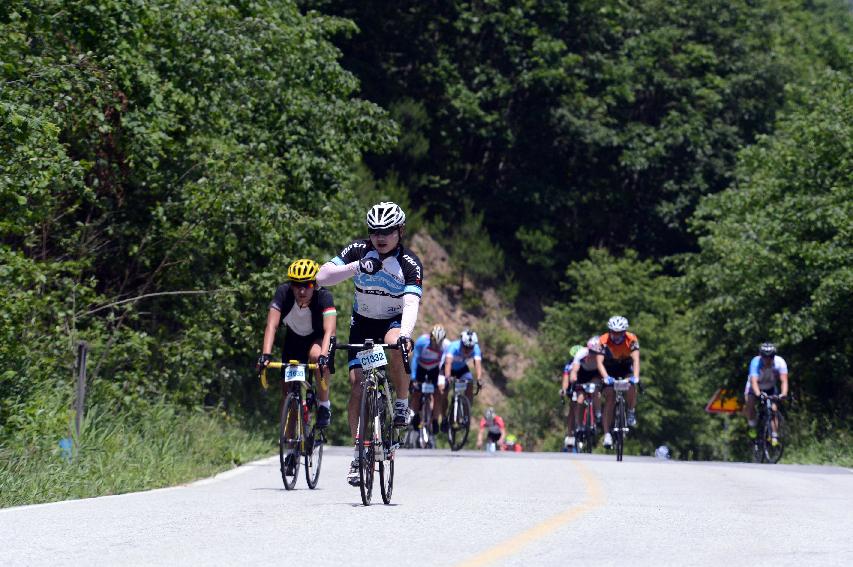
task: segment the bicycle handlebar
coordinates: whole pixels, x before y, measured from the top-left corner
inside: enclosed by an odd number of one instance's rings
[[[293,360],[286,362],[270,362],[266,368],[279,369],[288,366],[303,366],[310,370],[318,369],[319,365],[315,363],[301,363],[295,360]]]
[[[302,366],[309,370],[314,370],[320,367],[315,363],[301,363],[295,360],[291,360],[287,362],[271,362],[261,370],[260,377],[261,386],[264,390],[268,389],[268,382],[266,378],[266,373],[267,369],[280,369],[287,366]]]
[[[401,348],[401,343],[392,344],[376,342],[368,338],[364,343],[345,343],[337,344],[335,336],[331,338],[330,345],[329,356],[330,366],[330,372],[334,375],[334,356],[336,349],[367,349],[376,347],[380,347],[395,350],[400,350],[403,361],[404,371],[408,376],[410,373],[409,353],[406,348]]]

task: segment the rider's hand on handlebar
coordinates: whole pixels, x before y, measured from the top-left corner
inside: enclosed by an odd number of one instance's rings
[[[640,380],[638,379],[640,378],[634,375],[633,375],[629,378],[629,382],[632,384],[638,384]]]
[[[382,269],[382,263],[379,259],[373,258],[362,258],[359,262],[358,268],[361,273],[369,275],[373,275]]]
[[[411,352],[411,344],[412,342],[410,337],[404,336],[399,336],[397,342],[398,346],[401,348],[405,348],[407,354]]]
[[[329,365],[329,357],[325,355],[320,355],[318,358],[317,363],[319,367],[323,368],[327,368]]]
[[[259,375],[267,366],[268,366],[272,359],[272,355],[269,353],[264,353],[259,356],[255,368]]]
[[[566,395],[566,390],[562,388],[559,390],[559,394],[561,398],[564,398]]]
[[[607,376],[604,381],[605,384],[609,385],[613,385],[615,382],[615,381],[614,377],[610,376]]]

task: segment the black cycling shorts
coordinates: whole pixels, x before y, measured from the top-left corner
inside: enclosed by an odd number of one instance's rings
[[[422,383],[426,381],[435,385],[438,383],[439,367],[437,366],[431,369],[426,369],[420,366],[418,366],[416,370],[416,374],[413,378],[413,382]]]
[[[456,379],[459,379],[471,372],[467,364],[467,363],[458,369],[451,369],[451,376]],[[472,378],[473,380],[473,375]]]
[[[587,383],[600,378],[597,368],[596,370],[586,370],[582,367],[580,367],[577,374],[577,383],[582,384]]]
[[[295,360],[301,363],[308,363],[308,359],[310,350],[313,345],[321,343],[323,334],[319,333],[314,333],[310,335],[304,336],[299,335],[289,329],[284,341],[282,356],[282,361],[286,363],[291,360]]]
[[[618,379],[622,379],[627,378],[633,375],[633,362],[631,359],[617,360],[605,358],[604,363],[605,368],[609,376]]]
[[[401,324],[401,315],[388,319],[374,319],[366,317],[353,313],[351,319],[350,333],[348,342],[357,344],[362,343],[367,339],[372,339],[377,343],[384,343],[387,332],[394,328],[400,328]],[[356,355],[361,349],[348,349],[349,369],[360,368],[361,364]]]
[[[500,431],[496,432],[489,431],[488,433],[488,437],[489,441],[497,443],[501,436],[501,432]]]

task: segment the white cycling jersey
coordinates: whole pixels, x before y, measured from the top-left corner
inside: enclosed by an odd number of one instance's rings
[[[422,264],[416,255],[400,245],[395,254],[382,260],[382,269],[373,275],[357,272],[354,277],[355,293],[353,311],[359,315],[373,319],[388,319],[398,316],[403,312],[405,295],[411,294],[419,298],[422,294]],[[339,255],[330,261],[336,265],[341,266],[367,258],[379,259],[379,254],[368,239],[354,241],[342,250]]]
[[[758,377],[758,385],[761,390],[770,390],[775,386],[781,374],[788,374],[788,370],[786,362],[781,356],[775,355],[772,366],[768,366],[764,364],[761,356],[755,356],[751,361],[745,389],[747,395],[751,389],[751,381],[752,377]]]

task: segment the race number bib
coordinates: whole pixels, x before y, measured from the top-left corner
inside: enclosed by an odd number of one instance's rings
[[[360,351],[356,355],[363,369],[368,370],[388,365],[388,362],[383,348],[379,346],[375,346],[370,350]]]
[[[421,386],[421,392],[425,394],[431,394],[435,392],[435,386],[431,383],[423,383]]]
[[[288,365],[285,369],[285,383],[294,382],[302,382],[306,381],[306,371],[304,366],[298,365]]]

